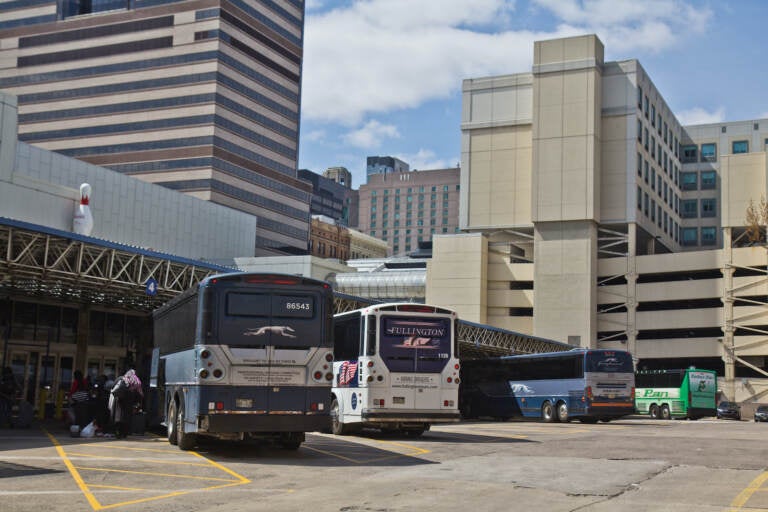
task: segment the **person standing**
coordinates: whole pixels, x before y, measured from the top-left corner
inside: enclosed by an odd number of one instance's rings
[[[11,367],[4,367],[0,381],[0,426],[6,423],[8,427],[13,427],[12,416],[12,411],[15,397],[18,387]]]
[[[112,421],[115,427],[115,438],[125,438],[130,432],[134,407],[142,402],[143,396],[142,384],[141,381],[132,368],[122,376],[117,379],[111,391],[108,405]]]

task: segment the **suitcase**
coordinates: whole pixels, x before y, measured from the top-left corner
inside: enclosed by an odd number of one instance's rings
[[[133,414],[131,422],[131,432],[136,435],[144,435],[146,428],[146,414],[143,412],[137,412]]]
[[[33,407],[30,403],[26,401],[19,402],[17,414],[15,418],[13,418],[13,424],[14,428],[27,428],[31,426],[34,416],[34,411]]]

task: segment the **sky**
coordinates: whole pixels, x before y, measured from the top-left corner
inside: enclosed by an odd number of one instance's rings
[[[768,67],[765,60],[768,38],[768,0],[306,0],[299,167],[321,173],[328,167],[343,166],[351,172],[353,189],[365,182],[366,156],[394,156],[421,170],[455,167],[460,163],[461,88],[463,79],[531,72],[534,41],[595,33],[605,45],[605,61],[637,59],[683,125],[768,118]]]

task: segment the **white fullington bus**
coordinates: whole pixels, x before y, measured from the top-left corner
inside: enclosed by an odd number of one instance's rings
[[[330,285],[323,281],[282,274],[234,273],[211,276],[154,312],[154,344],[151,381],[159,387],[161,422],[166,423],[169,442],[184,450],[193,449],[199,435],[227,440],[241,440],[246,437],[274,439],[287,449],[297,449],[305,437],[305,432],[328,429],[333,358],[332,341],[333,295]]]
[[[361,309],[334,315],[334,351],[336,358],[333,367],[334,374],[331,404],[331,424],[334,435],[346,434],[364,427],[378,428],[387,431],[397,431],[416,436],[420,435],[434,423],[458,422],[460,418],[458,409],[459,363],[456,340],[457,328],[457,315],[453,311],[429,305],[408,303],[374,304]]]

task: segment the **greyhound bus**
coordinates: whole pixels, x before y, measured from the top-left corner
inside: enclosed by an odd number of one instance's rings
[[[459,363],[456,338],[458,320],[455,311],[429,305],[408,303],[374,304],[361,309],[334,315],[334,351],[336,359],[333,365],[333,385],[331,403],[331,425],[333,434],[343,435],[365,427],[378,428],[385,431],[397,431],[418,437],[434,423],[458,422],[461,418],[458,409]]]
[[[634,413],[635,383],[634,365],[631,355],[627,351],[612,350],[574,349],[570,351],[499,357],[462,361],[462,385],[460,398],[462,415],[466,418],[488,416],[500,419],[519,418],[541,419],[545,422],[567,422],[575,418],[585,423],[604,422]]]
[[[247,437],[273,439],[288,449],[297,449],[304,440],[306,432],[327,429],[330,422],[330,395],[333,362],[332,339],[333,300],[331,286],[326,282],[292,275],[247,273],[232,273],[208,277],[154,312],[154,343],[151,382],[161,388],[159,409],[163,412],[169,442],[184,450],[193,449],[199,436],[228,440],[241,440]]]
[[[687,418],[695,420],[704,417],[716,416],[717,375],[715,371],[692,368],[684,369],[645,370],[636,372],[637,393],[635,401],[638,414],[646,414],[655,419]]]

